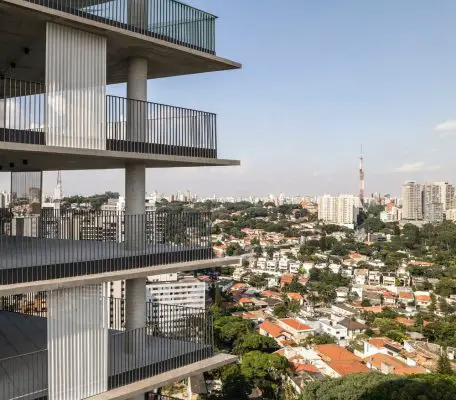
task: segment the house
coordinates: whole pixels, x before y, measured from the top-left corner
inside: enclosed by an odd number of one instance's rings
[[[356,336],[361,333],[365,332],[368,328],[368,326],[364,324],[350,318],[345,318],[343,319],[338,321],[338,324],[346,328],[347,332],[347,338],[350,339],[354,338]]]
[[[281,340],[286,339],[286,337],[281,327],[274,323],[267,320],[263,322],[258,326],[260,335],[268,337],[271,337],[277,340]]]
[[[378,353],[387,354],[391,356],[398,356],[404,349],[402,345],[386,337],[376,337],[370,339],[363,342],[363,356],[367,357]]]
[[[395,286],[396,284],[396,275],[394,274],[384,274],[382,280],[383,286]]]
[[[291,292],[287,293],[287,298],[291,301],[295,301],[299,303],[301,305],[303,305],[304,301],[304,297],[299,293],[295,292]]]
[[[332,313],[345,317],[351,317],[356,316],[357,312],[356,308],[349,306],[346,304],[332,304],[331,309]]]
[[[325,318],[321,318],[319,319],[320,325],[320,332],[322,333],[326,333],[336,338],[338,341],[347,339],[348,334],[347,329],[336,321],[331,319]]]
[[[293,280],[295,276],[291,274],[283,274],[280,280],[280,287],[281,289],[285,286],[290,284]]]
[[[269,290],[264,290],[264,291],[260,293],[260,296],[264,298],[270,298],[281,299],[281,295],[282,296],[280,292],[273,291]]]
[[[266,318],[265,314],[263,310],[253,310],[251,311],[245,312],[241,314],[242,319],[249,320],[250,320],[256,324],[263,322]]]
[[[408,305],[414,302],[414,296],[413,292],[404,291],[400,291],[398,295],[398,301],[403,304],[406,305]]]
[[[368,269],[356,269],[354,272],[354,282],[355,284],[364,285],[366,282],[368,277],[368,273],[369,273]]]
[[[236,281],[241,281],[244,276],[248,274],[248,271],[245,269],[241,267],[235,269],[232,275],[232,278]]]
[[[278,324],[287,332],[291,335],[291,339],[298,343],[303,340],[308,336],[313,334],[314,332],[313,328],[308,325],[304,324],[303,322],[298,319],[292,318],[286,318],[278,320]]]
[[[326,365],[324,371],[326,375],[333,377],[340,377],[355,373],[359,373],[368,372],[369,370],[365,365],[361,363],[361,359],[344,348],[334,344],[327,344],[323,345],[315,346],[315,350],[322,360]]]
[[[365,361],[366,365],[369,369],[378,371],[384,374],[410,375],[412,374],[425,373],[426,369],[420,366],[410,366],[394,357],[387,354],[377,353],[373,355],[366,358]]]
[[[246,308],[251,307],[255,304],[254,303],[253,299],[245,297],[242,297],[239,301],[239,305]]]
[[[349,289],[345,287],[339,287],[337,288],[336,289],[336,299],[335,301],[339,303],[343,303],[347,301],[348,299],[348,297]]]
[[[382,292],[383,300],[383,304],[386,306],[394,306],[396,303],[396,295],[386,290]]]
[[[382,273],[378,271],[369,271],[368,276],[368,284],[372,286],[376,286],[380,285],[382,277]]]
[[[415,295],[416,306],[419,306],[417,307],[427,309],[430,305],[432,301],[431,297],[429,292],[418,292],[418,291],[414,293]]]

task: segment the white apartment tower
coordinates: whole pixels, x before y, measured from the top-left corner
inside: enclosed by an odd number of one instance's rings
[[[328,223],[347,225],[355,224],[361,204],[358,197],[351,195],[339,195],[335,196],[326,195],[318,197],[318,219]]]
[[[211,315],[203,309],[195,317],[176,304],[149,307],[146,296],[147,277],[237,263],[239,258],[212,260],[211,216],[203,212],[161,212],[145,206],[145,176],[147,168],[192,167],[239,165],[239,161],[217,158],[217,118],[214,113],[152,102],[154,93],[147,93],[147,80],[241,68],[239,63],[217,56],[215,42],[216,16],[175,0],[54,0],[9,0],[0,2],[0,147],[2,171],[11,174],[11,202],[0,223],[0,400],[29,399],[70,400],[111,398],[144,399],[145,395],[173,380],[177,381],[236,361],[236,357],[214,352]],[[125,204],[87,211],[42,207],[42,176],[45,171],[90,170],[120,169],[125,171]],[[122,302],[125,310],[123,325],[113,324],[108,315],[112,302]],[[104,292],[106,282],[124,281],[124,297],[115,300]],[[108,85],[126,83],[125,97],[107,95]],[[162,321],[173,321],[179,315],[179,326],[166,327]],[[62,196],[61,181],[57,197]]]
[[[442,185],[435,183],[425,183],[423,186],[423,219],[431,223],[436,222],[443,222],[443,217],[444,206],[446,203],[446,184]]]
[[[407,220],[423,220],[423,192],[422,185],[414,181],[409,181],[405,182],[402,188],[403,208],[402,219]]]

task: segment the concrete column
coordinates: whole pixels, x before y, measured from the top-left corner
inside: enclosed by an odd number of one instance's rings
[[[140,253],[144,250],[145,242],[145,164],[130,164],[125,166],[125,248],[133,253]],[[147,61],[140,58],[133,58],[129,62],[127,89],[127,98],[140,101],[129,101],[127,109],[127,140],[134,142],[144,141],[146,125],[147,117],[147,104],[142,102],[147,100]],[[146,323],[146,278],[138,278],[125,281],[126,292],[125,307],[126,305],[125,322],[127,331],[145,327]],[[142,351],[139,347],[139,343],[128,343],[127,345],[130,351]],[[133,400],[144,400],[144,394],[129,398]],[[137,340],[139,335],[134,335]]]

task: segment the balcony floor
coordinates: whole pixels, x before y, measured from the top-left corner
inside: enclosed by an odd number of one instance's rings
[[[21,314],[7,311],[0,311],[0,397],[5,400],[13,398],[28,399],[35,399],[46,398],[47,392],[47,353],[38,351],[46,349],[47,335],[47,323],[46,318]],[[211,346],[203,346],[195,343],[163,337],[148,336],[143,342],[143,348],[128,352],[126,338],[118,335],[118,331],[110,330],[109,341],[108,366],[108,388],[116,387],[159,374],[213,356]],[[5,357],[14,357],[21,355],[25,356],[4,360]]]
[[[197,246],[160,244],[147,245],[142,250],[127,250],[125,243],[95,241],[89,240],[70,240],[42,239],[27,237],[0,236],[0,251],[2,255],[0,259],[0,284],[11,284],[94,274],[138,268],[171,263],[206,259],[210,258],[211,249]]]

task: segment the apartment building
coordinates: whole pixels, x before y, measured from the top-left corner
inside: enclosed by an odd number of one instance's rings
[[[402,188],[403,208],[402,218],[405,220],[423,220],[423,212],[422,185],[414,181],[409,181],[404,184]]]
[[[214,352],[211,315],[203,309],[197,314],[187,315],[179,305],[148,306],[146,295],[147,277],[237,263],[239,258],[213,260],[212,256],[210,215],[193,211],[166,213],[145,209],[145,168],[192,167],[238,165],[238,161],[218,158],[216,114],[156,103],[148,100],[147,80],[240,68],[240,64],[217,56],[215,44],[215,16],[174,0],[146,0],[86,1],[9,0],[0,3],[0,71],[0,136],[1,168],[11,174],[11,194],[8,212],[0,224],[0,296],[9,300],[39,292],[46,298],[46,313],[27,315],[18,308],[16,313],[0,309],[0,335],[5,339],[0,344],[0,398],[67,400],[117,398],[143,399],[145,394],[166,384],[234,362],[236,357]],[[114,210],[42,210],[42,176],[45,171],[90,170],[121,169],[125,171],[125,206]],[[110,299],[105,292],[106,282],[124,281],[124,301],[121,285],[118,302],[125,301],[124,325],[109,319]],[[107,95],[107,85],[126,83],[126,97]],[[180,316],[178,325],[170,335],[163,315]]]
[[[359,198],[352,195],[341,195],[335,196],[326,195],[318,197],[318,219],[328,223],[343,225],[353,226],[356,222],[360,206],[361,206]]]
[[[433,183],[425,183],[423,186],[423,216],[424,220],[431,222],[442,222],[446,201],[446,185],[444,185]]]

